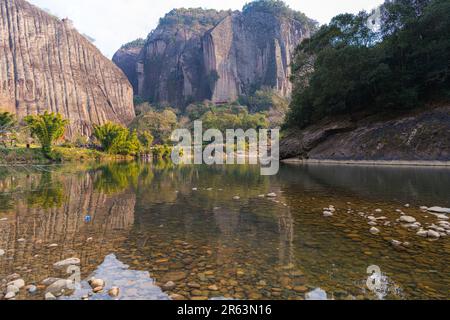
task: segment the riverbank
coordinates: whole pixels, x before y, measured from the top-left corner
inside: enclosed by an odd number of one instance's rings
[[[382,160],[332,160],[310,159],[291,158],[289,159],[282,160],[283,163],[292,164],[313,164],[336,165],[363,166],[394,166],[417,167],[450,167],[450,161],[412,161],[394,160],[390,161]]]
[[[92,149],[83,148],[53,147],[53,159],[48,158],[44,155],[39,147],[26,148],[24,147],[19,147],[15,148],[0,148],[0,165],[31,164],[47,164],[65,162],[88,161],[100,161],[123,160],[130,160],[135,159],[131,156],[113,155]]]
[[[352,117],[346,116],[328,118],[301,130],[295,129],[286,132],[280,144],[280,155],[281,159],[299,158],[304,159],[317,159],[323,161],[368,161],[364,164],[388,162],[392,160],[401,163],[405,162],[409,165],[415,163],[428,163],[436,161],[443,162],[450,162],[450,106],[436,107],[430,107],[395,115],[390,114]]]

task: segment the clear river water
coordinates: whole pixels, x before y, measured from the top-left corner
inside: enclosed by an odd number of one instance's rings
[[[174,166],[169,163],[111,163],[49,166],[0,167],[0,248],[4,254],[0,256],[0,284],[3,290],[8,279],[19,277],[38,288],[33,294],[21,289],[16,299],[43,299],[47,288],[44,279],[69,277],[65,270],[56,270],[52,264],[65,259],[75,257],[80,259],[81,283],[73,290],[66,290],[58,299],[112,299],[106,291],[113,286],[121,288],[118,299],[340,299],[450,299],[450,238],[443,235],[437,240],[421,237],[398,220],[402,215],[413,216],[425,229],[437,225],[445,220],[419,208],[425,206],[450,207],[450,168],[334,166],[330,165],[283,165],[276,177],[262,177],[258,166]],[[369,290],[367,268],[376,265],[380,270],[378,291]],[[94,294],[87,282],[92,276],[106,281],[105,291]],[[324,217],[324,208],[335,207],[334,216]],[[377,235],[369,231],[374,225],[380,230]]]

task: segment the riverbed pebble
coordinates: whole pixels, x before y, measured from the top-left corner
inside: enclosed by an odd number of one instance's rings
[[[450,208],[445,208],[436,206],[434,207],[428,208],[428,211],[436,213],[449,214],[450,214]]]
[[[173,281],[169,281],[163,285],[163,290],[169,291],[174,289],[176,286],[176,285]]]
[[[45,294],[45,300],[56,300],[56,298],[52,293],[48,292]]]
[[[80,263],[80,259],[76,258],[71,258],[64,260],[54,263],[53,267],[56,269],[63,269],[68,267],[72,265],[79,265]]]
[[[418,236],[423,237],[428,237],[428,232],[425,230],[419,230],[417,233]]]
[[[6,291],[6,293],[14,292],[12,293],[16,294],[20,292],[18,291],[20,291],[18,287],[13,285],[8,285]]]
[[[5,255],[5,251],[2,249],[0,249],[0,257],[4,256]]]
[[[407,223],[415,223],[417,221],[414,217],[410,216],[405,216],[407,215],[400,217],[400,222]]]
[[[380,233],[380,230],[377,228],[373,227],[370,229],[370,233],[374,235],[376,235]]]
[[[437,239],[440,238],[440,233],[436,231],[432,230],[428,230],[427,234],[429,238],[433,238]]]
[[[277,197],[277,194],[275,193],[270,193],[266,195],[268,196],[267,197],[273,198]]]
[[[234,195],[233,200],[237,200],[235,201],[240,200],[240,197],[239,196],[235,196]]]
[[[93,278],[88,282],[92,289],[101,288],[103,288],[105,285],[105,281],[103,279],[99,279]]]
[[[5,299],[9,300],[15,298],[16,294],[17,293],[11,292],[7,292],[5,296]]]
[[[114,298],[118,297],[120,294],[120,288],[116,287],[112,287],[108,292],[109,296],[110,296]]]
[[[400,247],[402,244],[403,243],[397,240],[391,240],[391,244],[395,247]]]
[[[51,285],[47,287],[46,291],[47,293],[51,293],[53,295],[58,295],[58,296],[64,293],[67,288],[68,290],[68,288],[71,283],[71,281],[64,279],[59,279],[51,284]]]
[[[9,286],[14,286],[18,288],[19,289],[23,289],[21,288],[25,287],[25,281],[22,279],[19,279],[12,281],[7,284]]]
[[[326,217],[332,217],[333,215],[333,213],[329,211],[325,211],[324,213],[323,211],[323,216]]]
[[[25,288],[26,289],[28,293],[33,294],[37,292],[37,286],[33,285],[30,285]]]

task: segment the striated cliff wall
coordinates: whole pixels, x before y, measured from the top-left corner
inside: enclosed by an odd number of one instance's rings
[[[304,39],[311,35],[314,24],[309,18],[294,19],[301,14],[286,8],[290,15],[271,12],[257,8],[250,8],[242,12],[221,11],[194,9],[177,9],[172,11],[162,19],[159,26],[149,36],[136,63],[135,72],[128,75],[131,82],[137,78],[137,87],[134,93],[154,103],[183,107],[194,101],[210,100],[217,103],[234,101],[241,95],[250,94],[262,87],[271,87],[286,98],[290,95],[292,88],[289,80],[291,59],[295,47]],[[115,59],[116,64],[128,74],[130,60]],[[135,52],[119,50],[116,56],[133,55]]]
[[[132,87],[124,74],[83,36],[74,29],[70,20],[59,20],[23,0],[0,0],[0,108],[16,113],[20,117],[48,110],[58,112],[71,121],[67,134],[71,136],[78,134],[90,134],[93,124],[100,124],[109,121],[125,124],[132,120],[134,116]]]

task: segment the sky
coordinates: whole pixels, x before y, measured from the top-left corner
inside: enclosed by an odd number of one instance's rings
[[[145,38],[157,26],[159,19],[174,8],[187,7],[199,7],[211,9],[227,9],[240,10],[250,0],[123,0],[72,0],[68,1],[54,0],[27,0],[39,7],[48,11],[60,18],[68,18],[72,20],[79,32],[87,35],[96,40],[94,44],[109,58],[124,44],[138,38]],[[285,2],[293,9],[301,11],[311,18],[323,24],[329,22],[331,18],[340,13],[356,13],[362,10],[370,10],[381,4],[385,0],[286,0]]]

